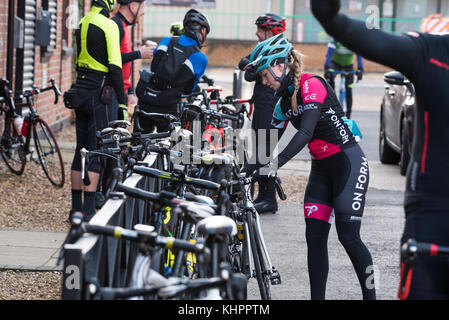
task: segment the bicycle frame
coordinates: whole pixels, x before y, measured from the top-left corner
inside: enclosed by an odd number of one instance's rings
[[[245,194],[244,199],[241,205],[241,211],[240,211],[243,216],[245,224],[245,232],[249,232],[248,222],[248,215],[251,214],[255,218],[256,226],[256,230],[262,246],[263,252],[267,261],[269,269],[270,270],[266,270],[271,274],[273,273],[273,267],[269,255],[265,242],[261,228],[259,214],[255,209],[254,204],[251,199],[251,194],[250,185],[244,185],[245,190],[244,192]],[[246,238],[248,242],[247,244],[250,249],[251,245],[249,242],[249,233]],[[248,250],[248,255],[250,255],[250,250]]]

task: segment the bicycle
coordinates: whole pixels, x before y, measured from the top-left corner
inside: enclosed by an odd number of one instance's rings
[[[261,229],[259,215],[254,206],[251,193],[251,185],[261,177],[255,176],[246,178],[242,176],[237,180],[227,183],[231,193],[235,199],[237,192],[237,203],[230,212],[231,218],[236,222],[238,230],[238,235],[234,237],[229,245],[229,258],[235,272],[240,272],[246,274],[248,278],[256,277],[258,284],[260,293],[262,300],[271,300],[271,292],[270,285],[277,285],[281,284],[281,276],[271,262]],[[276,190],[281,200],[286,200],[286,196],[282,188],[280,179],[277,177],[272,177],[275,181]],[[231,190],[237,187],[236,191]]]
[[[347,102],[346,81],[346,77],[350,75],[357,75],[361,72],[359,70],[355,71],[353,71],[329,69],[328,71],[334,76],[340,75],[340,82],[338,94],[338,99],[346,115],[347,112]],[[358,78],[356,82],[358,83]]]
[[[172,214],[179,217],[177,230],[175,238],[181,242],[194,244],[190,243],[192,229],[195,229],[197,234],[205,235],[205,244],[210,250],[209,258],[205,260],[198,258],[194,259],[196,263],[197,271],[194,276],[191,275],[187,278],[200,278],[217,277],[219,274],[220,265],[225,262],[227,237],[235,236],[237,232],[237,228],[234,221],[228,217],[212,214],[223,211],[220,206],[211,205],[209,201],[204,202],[204,198],[199,197],[192,194],[184,194],[184,197],[180,197],[175,193],[164,191],[157,193],[148,192],[134,188],[128,187],[120,183],[116,183],[112,188],[117,191],[123,192],[128,196],[150,202],[154,203],[157,207],[157,211],[161,213],[160,209],[170,207]],[[184,277],[186,265],[188,258],[185,253],[186,248],[180,247],[173,253],[176,258],[171,272],[164,276]],[[151,259],[148,251],[145,256],[147,256],[145,266],[151,266],[151,268],[159,273],[164,274],[163,270],[160,269],[160,263],[161,249],[151,250]],[[212,182],[199,179],[186,178],[180,180],[191,185],[213,188],[220,188]],[[135,167],[135,172],[141,174],[152,176],[166,176],[166,174],[158,170],[142,167]],[[151,228],[155,235],[160,235],[162,231],[160,218]],[[193,234],[197,244],[203,242],[196,234]],[[211,293],[212,297],[219,298],[218,292],[214,291],[216,293]],[[165,215],[164,220],[170,218]],[[136,274],[141,274],[141,272],[136,271]],[[175,247],[167,249],[177,249]]]
[[[125,189],[126,193],[139,193],[144,200],[150,198],[154,201],[159,201],[176,206],[181,206],[193,215],[199,215],[203,218],[198,225],[199,230],[206,235],[206,240],[195,243],[171,237],[165,237],[158,235],[153,226],[145,225],[135,225],[133,231],[119,227],[94,225],[82,222],[82,213],[75,213],[72,218],[72,226],[63,244],[75,243],[80,237],[87,233],[98,235],[103,235],[138,243],[139,253],[134,264],[131,278],[126,288],[106,288],[100,286],[98,279],[92,278],[88,287],[91,298],[108,300],[128,298],[160,298],[165,299],[169,298],[186,297],[191,298],[192,294],[196,293],[195,298],[222,299],[243,299],[243,294],[246,290],[246,279],[243,275],[231,274],[229,265],[222,264],[218,265],[216,244],[221,236],[232,235],[236,233],[235,223],[231,219],[224,217],[204,217],[204,215],[194,213],[195,205],[178,200],[174,198],[170,201],[162,198],[169,194],[161,195],[148,193],[144,194],[137,190]],[[166,278],[150,268],[153,256],[157,248],[180,249],[195,253],[201,257],[200,262],[204,268],[211,263],[214,271],[209,278],[185,279],[174,277]],[[224,294],[217,292],[219,288],[223,289]],[[61,261],[63,250],[57,262]],[[202,293],[200,292],[208,289],[208,292]]]
[[[41,93],[48,91],[53,90],[55,95],[55,99],[54,103],[57,104],[61,92],[55,83],[55,79],[51,79],[52,86],[43,89],[33,86],[32,90],[28,90],[14,97],[9,89],[9,81],[5,79],[0,79],[0,93],[4,100],[3,103],[4,107],[0,108],[0,112],[5,112],[5,126],[0,145],[0,153],[7,166],[14,174],[21,175],[23,174],[27,160],[26,156],[30,155],[30,159],[37,162],[33,154],[36,149],[37,156],[46,176],[54,187],[62,188],[65,181],[64,165],[60,149],[54,134],[47,123],[38,115],[34,108],[34,98]],[[16,107],[26,107],[30,110],[23,120],[23,124],[16,124],[22,117]],[[33,136],[35,149],[29,145]],[[25,98],[26,102],[22,102]]]

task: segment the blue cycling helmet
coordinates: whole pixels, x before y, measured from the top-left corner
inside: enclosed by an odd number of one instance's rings
[[[266,68],[270,68],[270,72],[272,72],[270,67],[275,65],[281,62],[287,63],[289,54],[293,47],[291,43],[282,35],[284,34],[279,34],[259,43],[253,50],[250,56],[250,65],[254,67],[256,73]],[[278,77],[274,78],[279,81]]]

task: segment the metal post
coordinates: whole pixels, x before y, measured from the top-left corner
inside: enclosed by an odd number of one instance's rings
[[[7,52],[7,72],[6,77],[10,82],[12,84],[13,69],[14,49],[14,25],[15,1],[13,0],[9,0],[8,5],[8,29]]]
[[[281,16],[285,16],[285,0],[280,0],[280,14]]]
[[[16,73],[15,86],[15,91],[22,91],[23,87],[24,69],[24,48],[17,48],[16,51],[16,70],[15,75]],[[17,7],[17,16],[25,21],[25,1],[19,1]]]

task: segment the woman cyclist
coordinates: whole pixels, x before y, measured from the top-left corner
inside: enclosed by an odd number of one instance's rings
[[[328,272],[328,260],[327,241],[332,221],[335,217],[338,236],[353,264],[361,286],[364,299],[375,299],[374,285],[368,287],[369,282],[367,270],[373,265],[370,253],[360,238],[360,230],[369,178],[368,162],[347,125],[343,122],[344,113],[334,92],[326,81],[317,75],[302,73],[302,56],[283,36],[279,35],[258,44],[252,52],[250,60],[265,85],[271,87],[281,99],[274,110],[272,126],[279,129],[281,137],[290,121],[298,131],[282,152],[261,170],[261,174],[271,175],[296,155],[308,144],[313,160],[304,200],[304,210],[306,226],[306,238],[308,249],[308,267],[312,299],[324,299]]]
[[[442,36],[412,32],[404,35],[394,35],[373,28],[368,29],[365,22],[351,19],[339,12],[340,0],[311,0],[313,13],[328,33],[350,49],[359,53],[366,58],[399,71],[412,81],[416,91],[417,105],[415,116],[414,138],[412,156],[408,168],[404,204],[406,219],[402,242],[412,238],[418,241],[449,245],[449,150],[448,146],[449,136],[449,35]],[[449,283],[448,260],[443,257],[418,256],[413,262],[412,268],[407,274],[406,283],[399,291],[399,299],[449,299]]]

